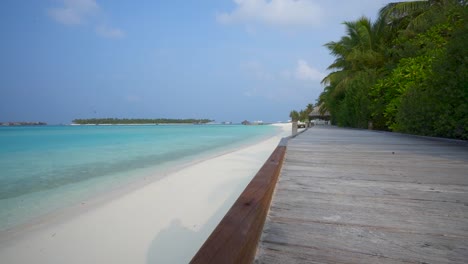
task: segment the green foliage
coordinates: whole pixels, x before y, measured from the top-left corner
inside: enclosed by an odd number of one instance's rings
[[[451,31],[453,30],[453,26],[448,23],[443,24],[438,24],[429,29],[425,32],[415,35],[409,35],[406,33],[400,34],[399,37],[393,40],[393,47],[389,51],[393,58],[398,64],[400,59],[405,58],[414,57],[431,54],[436,53],[445,47],[448,41],[447,37],[449,36]]]
[[[455,31],[446,48],[443,52],[433,64],[432,69],[433,74],[430,75],[425,82],[417,86],[412,87],[408,92],[406,96],[402,97],[401,104],[401,108],[396,117],[399,131],[424,135],[468,139],[468,49],[465,47],[468,42],[468,24],[466,19],[463,25]]]
[[[371,70],[367,70],[359,73],[352,79],[348,85],[345,95],[341,101],[334,121],[339,125],[349,127],[367,128],[371,115],[371,101],[369,97],[369,90],[375,82],[376,72]]]
[[[335,62],[328,68],[335,71],[324,78],[325,89],[318,98],[318,103],[331,114],[332,123],[343,126],[366,128],[368,123],[372,121],[374,129],[389,130],[425,135],[468,139],[468,54],[466,46],[468,42],[468,10],[466,1],[452,0],[432,0],[428,1],[397,2],[386,5],[380,12],[380,16],[376,22],[372,23],[364,17],[352,22],[345,22],[346,34],[337,42],[330,42],[325,45],[336,58]]]
[[[375,107],[373,115],[376,116],[383,116],[385,121],[386,126],[393,130],[398,130],[397,125],[395,121],[395,117],[398,112],[402,96],[406,96],[407,90],[424,82],[429,74],[431,74],[432,60],[432,56],[418,56],[420,57],[409,58],[400,60],[398,67],[393,70],[390,75],[385,78],[379,80],[372,90],[371,94],[374,99],[375,105],[383,107]]]
[[[290,113],[289,117],[290,117],[292,121],[297,121],[308,122],[309,120],[309,115],[313,110],[314,107],[313,104],[308,104],[305,109],[300,110],[299,112],[295,110],[292,110]]]
[[[103,124],[203,124],[211,122],[213,120],[205,119],[129,119],[107,118],[94,118],[90,119],[76,119],[71,122],[78,124],[96,124],[94,125]]]
[[[299,112],[295,111],[297,110],[292,110],[290,113],[289,117],[290,117],[293,122],[296,121],[298,121],[300,119],[300,115]]]
[[[304,122],[308,121],[309,117],[309,113],[311,113],[306,110],[308,109],[303,109],[305,110],[301,110],[299,113],[299,120],[303,122]]]

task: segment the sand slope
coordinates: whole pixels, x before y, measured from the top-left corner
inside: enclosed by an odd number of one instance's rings
[[[239,150],[192,165],[133,191],[117,197],[72,217],[66,218],[10,241],[0,243],[0,259],[2,263],[187,263],[197,251],[268,157],[278,144],[281,138],[290,134],[290,124],[282,124],[283,132],[269,139]]]

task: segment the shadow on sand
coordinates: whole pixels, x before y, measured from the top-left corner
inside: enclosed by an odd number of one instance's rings
[[[234,191],[208,220],[203,225],[198,231],[194,231],[184,226],[180,219],[173,219],[168,227],[159,232],[152,242],[148,250],[147,259],[147,264],[163,264],[188,263],[205,241],[237,199],[238,197],[250,180],[246,179],[240,184],[238,179],[222,185],[210,194],[210,198],[206,199],[209,201],[222,198],[221,195],[226,188],[232,189],[232,186],[236,186],[235,190],[243,189],[239,192]]]

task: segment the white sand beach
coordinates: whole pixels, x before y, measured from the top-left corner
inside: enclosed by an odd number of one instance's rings
[[[189,262],[253,177],[276,147],[282,137],[289,136],[291,131],[291,124],[276,124],[283,129],[280,134],[250,146],[194,164],[172,173],[161,179],[142,186],[136,189],[95,205],[91,205],[80,213],[54,220],[49,223],[8,240],[0,239],[0,263],[185,263]]]

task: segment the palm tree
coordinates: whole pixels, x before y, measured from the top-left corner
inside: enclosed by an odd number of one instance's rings
[[[299,113],[295,110],[292,110],[290,113],[289,117],[290,117],[293,122],[298,121],[300,117]]]
[[[370,68],[378,68],[382,66],[384,62],[384,57],[383,53],[384,47],[382,41],[385,31],[385,27],[384,20],[380,19],[373,23],[367,18],[363,17],[358,20],[351,22],[344,22],[346,29],[346,35],[342,37],[340,41],[326,43],[325,45],[336,58],[334,62],[328,68],[328,70],[335,70],[323,79],[322,83],[328,86],[331,85],[332,95],[336,96],[345,91],[347,85],[357,72]]]
[[[385,60],[384,52],[386,47],[384,41],[385,37],[387,33],[384,20],[380,18],[373,23],[367,17],[362,17],[355,21],[342,23],[346,26],[346,34],[339,41],[326,43],[325,45],[336,58],[334,62],[327,69],[333,71],[321,81],[325,86],[323,93],[319,96],[318,103],[321,107],[321,111],[329,111],[333,117],[337,113],[341,101],[346,97],[346,92],[352,85],[357,86],[356,81],[360,80],[361,89],[367,89],[374,84],[369,82],[362,87],[363,80],[372,80],[376,78],[367,78],[368,75],[377,73],[376,69],[383,67]]]
[[[313,110],[314,108],[314,105],[310,103],[306,106],[306,111],[309,115]]]

